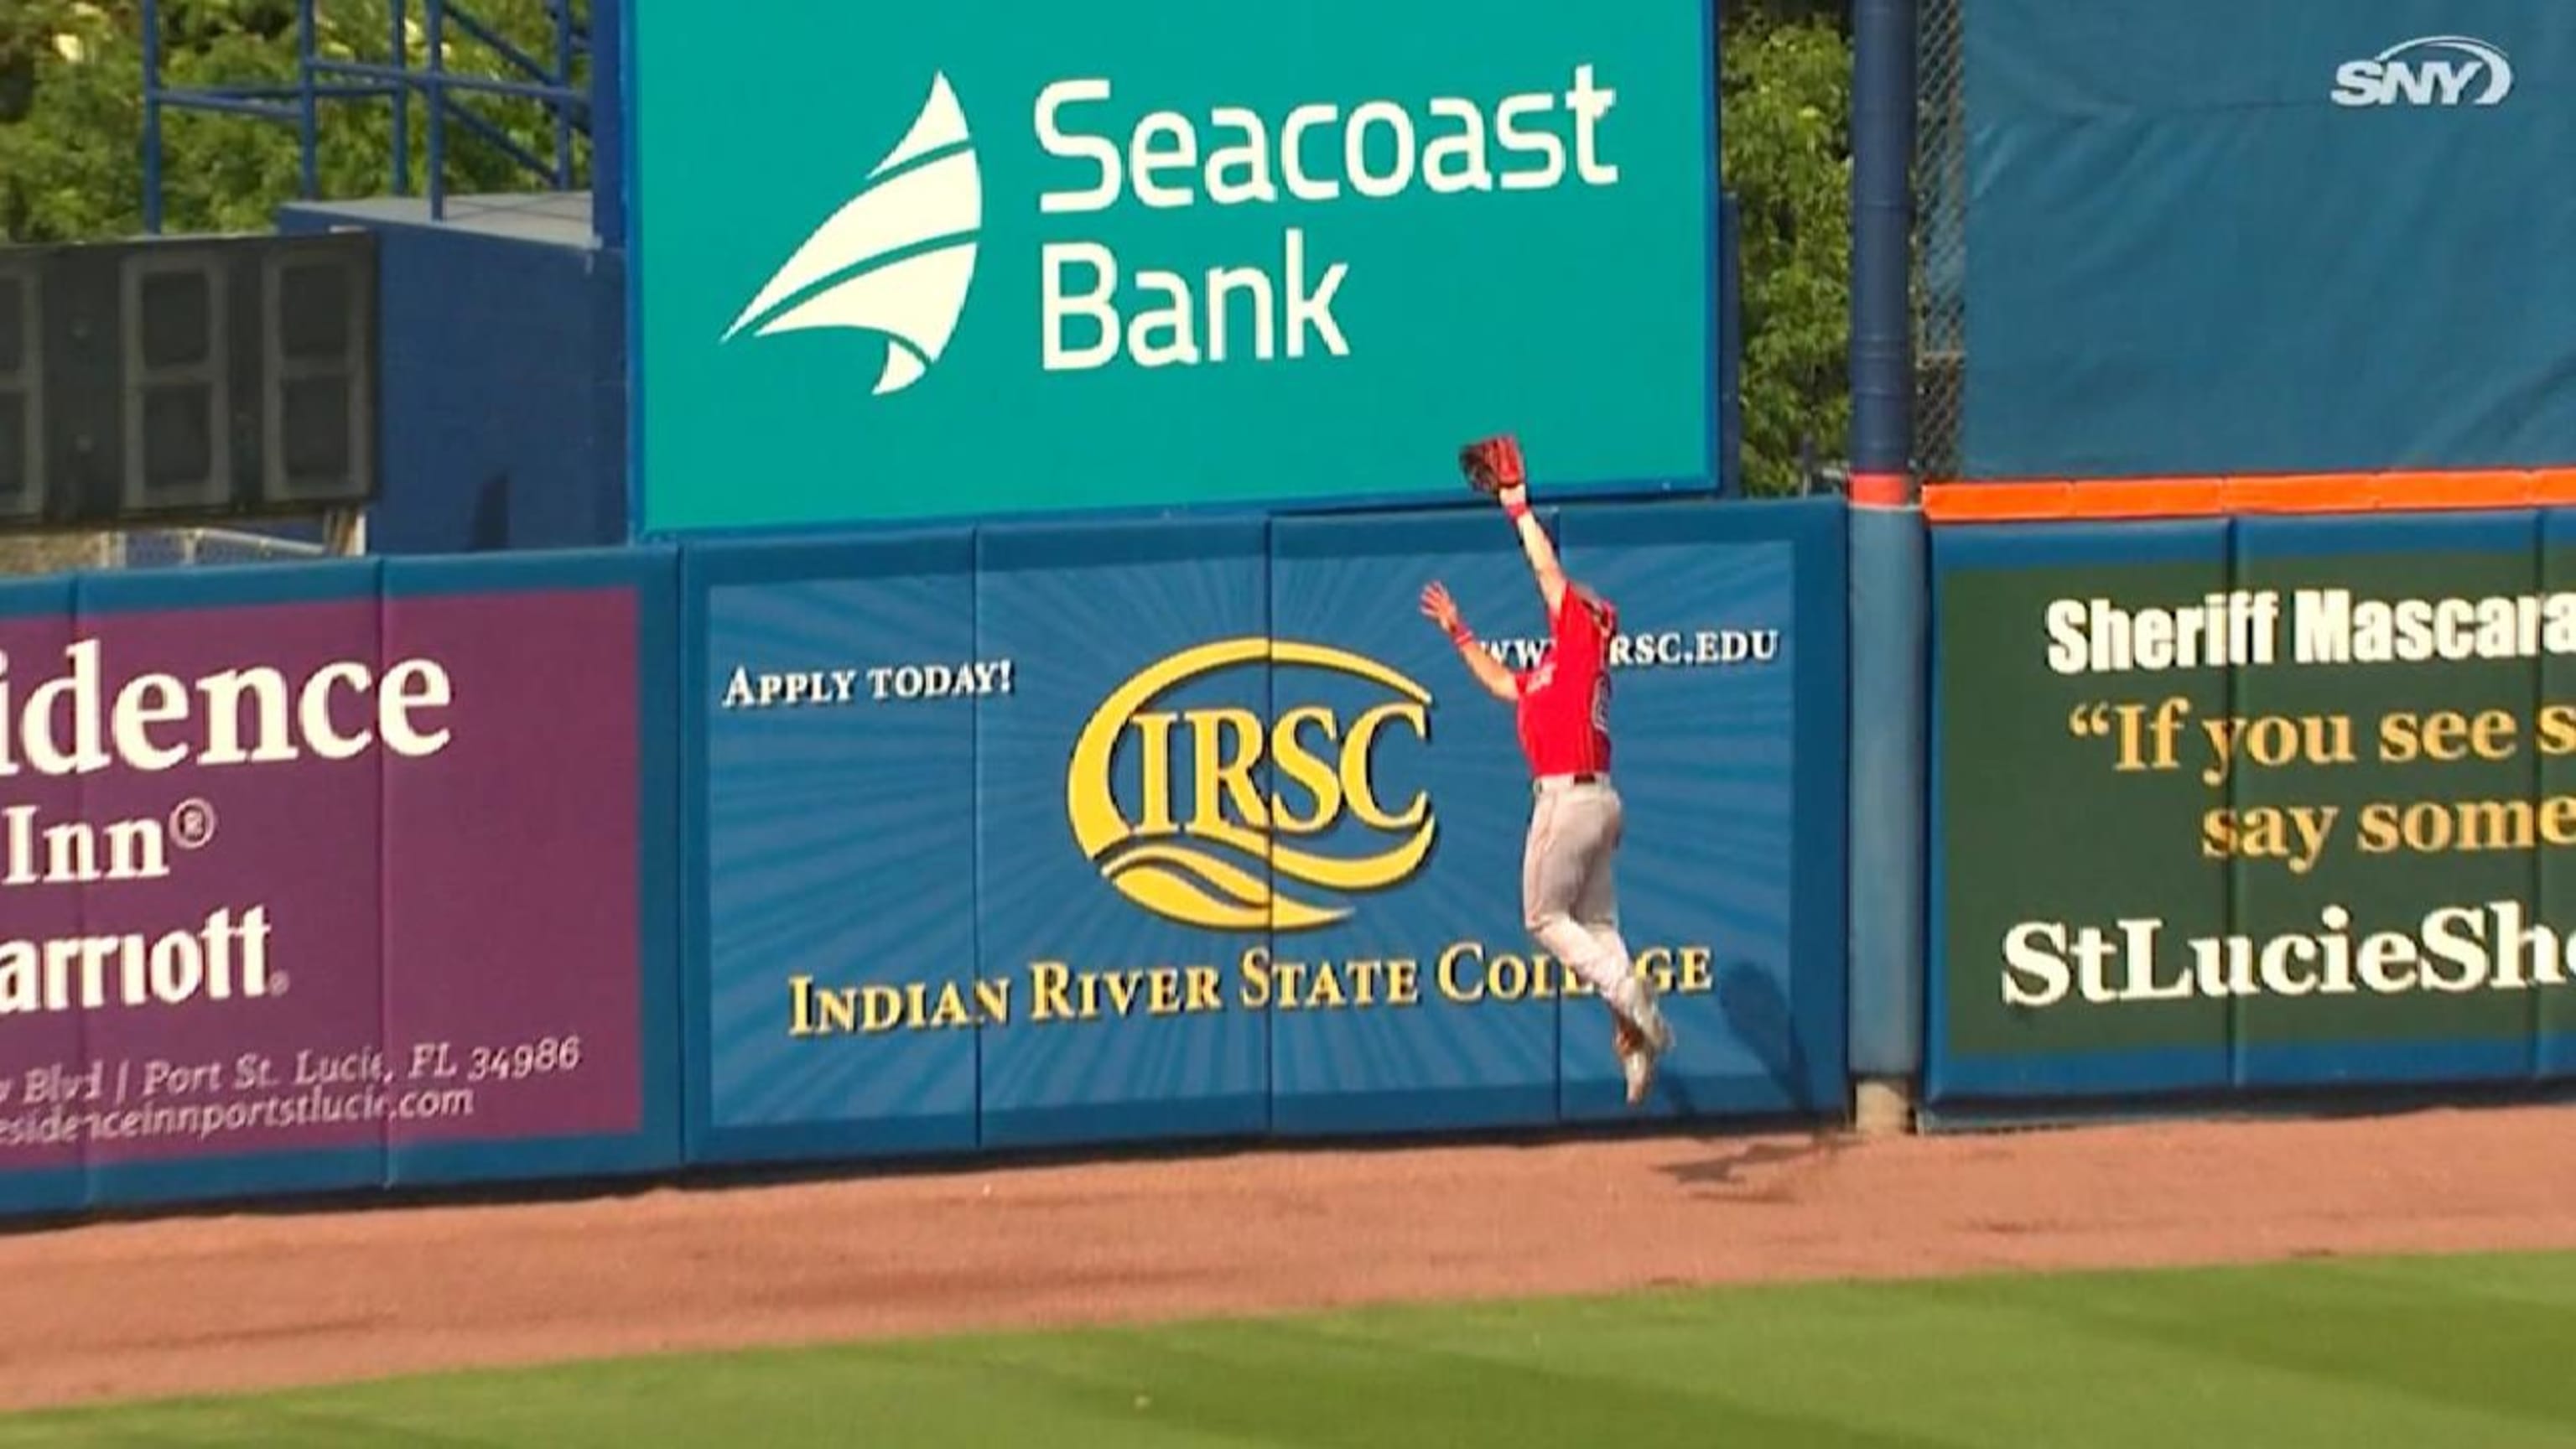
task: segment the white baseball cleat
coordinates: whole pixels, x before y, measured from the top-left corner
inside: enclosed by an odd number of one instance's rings
[[[1614,1049],[1622,1065],[1628,1105],[1642,1105],[1653,1083],[1659,1058],[1670,1051],[1674,1034],[1651,999],[1640,992],[1630,1003],[1647,1024],[1639,1026],[1623,1015],[1614,1020]]]
[[[1655,1055],[1649,1051],[1638,1049],[1623,1052],[1621,1058],[1626,1085],[1626,1101],[1632,1108],[1643,1104],[1651,1088],[1655,1073]]]
[[[1672,1051],[1674,1035],[1660,1007],[1652,985],[1642,977],[1632,978],[1626,1013],[1644,1037],[1646,1046],[1658,1057]]]

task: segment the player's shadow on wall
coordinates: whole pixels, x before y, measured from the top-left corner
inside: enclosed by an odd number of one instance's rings
[[[467,550],[474,552],[504,551],[510,547],[511,479],[507,473],[496,473],[487,478],[476,494],[468,525]]]
[[[1775,982],[1747,961],[1721,966],[1715,973],[1715,998],[1727,1029],[1741,1048],[1751,1053],[1782,1099],[1804,1110],[1821,1110],[1831,1105],[1808,1101],[1808,1061],[1796,1034],[1791,1007]],[[1684,1116],[1697,1116],[1703,1109],[1691,1091],[1688,1077],[1669,1077],[1656,1091]]]
[[[1718,969],[1715,995],[1727,1029],[1741,1049],[1750,1053],[1786,1103],[1795,1103],[1801,1112],[1832,1111],[1836,1104],[1810,1101],[1809,1061],[1799,1040],[1790,1003],[1775,980],[1748,962],[1735,962]],[[1819,1156],[1829,1157],[1840,1149],[1840,1134],[1831,1128],[1808,1131],[1798,1141],[1747,1141],[1709,1158],[1670,1165],[1662,1169],[1678,1183],[1700,1189],[1733,1189],[1718,1195],[1732,1200],[1749,1191],[1756,1199],[1794,1200],[1795,1185],[1769,1181],[1763,1170]]]
[[[1809,1064],[1795,1028],[1792,1007],[1774,979],[1745,961],[1724,965],[1717,973],[1716,994],[1720,1010],[1735,1040],[1753,1056],[1784,1098],[1810,1110],[1830,1105],[1805,1101],[1809,1086]]]

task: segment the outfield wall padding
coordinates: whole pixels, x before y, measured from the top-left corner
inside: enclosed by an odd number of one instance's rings
[[[1849,856],[1850,1062],[1854,1077],[1911,1080],[1921,1074],[1925,921],[1928,626],[1928,544],[1923,513],[1915,507],[1855,507],[1849,511],[1851,694],[1848,827]]]
[[[975,697],[962,694],[879,711],[842,706],[839,681],[862,692],[872,661],[919,657],[956,663],[972,658],[975,623],[972,537],[962,532],[837,543],[697,546],[684,551],[687,701],[680,732],[691,764],[685,810],[689,1157],[743,1161],[928,1154],[977,1146],[979,1050],[973,1026],[883,1036],[863,1055],[793,1025],[799,979],[851,991],[966,988],[975,977],[975,845],[971,816],[957,807],[975,792]],[[792,670],[806,673],[797,699],[784,698]]]
[[[1540,605],[1507,534],[1481,513],[1027,527],[600,552],[65,577],[0,586],[0,1213],[23,1214],[497,1180],[583,1179],[721,1164],[866,1162],[1047,1147],[1535,1128],[1624,1117],[1605,1012],[1527,940],[1517,886],[1529,794],[1506,708],[1483,695],[1415,601],[1437,577],[1507,664],[1538,662]],[[1926,1095],[1938,1111],[2547,1082],[2576,1062],[2562,847],[2576,842],[2575,525],[2563,512],[1933,529]],[[1841,1116],[1855,1040],[1888,1058],[1903,983],[1871,978],[1862,1024],[1851,985],[1851,858],[1893,875],[1902,851],[1853,851],[1849,518],[1820,503],[1588,505],[1543,514],[1576,574],[1619,602],[1613,774],[1627,803],[1620,925],[1682,1034],[1643,1117],[1699,1121]]]
[[[511,1180],[583,1180],[718,1164],[863,1162],[1026,1148],[1525,1128],[1626,1116],[1605,1012],[1528,940],[1518,885],[1530,792],[1506,706],[1484,696],[1416,600],[1441,577],[1515,667],[1538,661],[1541,603],[1507,528],[1486,513],[1006,527],[635,549],[70,576],[0,587],[0,1211],[13,1215]],[[1619,876],[1625,938],[1662,984],[1682,1040],[1643,1116],[1672,1119],[1839,1115],[1844,1083],[1846,537],[1839,502],[1593,505],[1544,514],[1577,574],[1618,600],[1614,775],[1629,806]]]
[[[479,564],[362,561],[50,580],[0,589],[0,658],[7,660],[7,746],[0,763],[0,1208],[42,1210],[665,1168],[679,1162],[674,749],[677,572],[668,551],[626,551]]]
[[[1443,579],[1487,639],[1517,659],[1541,637],[1539,601],[1509,533],[1487,516],[1430,512],[1350,519],[989,527],[860,544],[722,544],[688,548],[690,805],[690,1160],[719,1162],[1172,1140],[1513,1128],[1625,1115],[1606,1014],[1532,947],[1520,918],[1520,863],[1530,796],[1507,707],[1484,696],[1415,604],[1425,582]],[[1677,1118],[1839,1111],[1843,1088],[1844,538],[1840,506],[1600,506],[1544,514],[1577,571],[1620,602],[1629,643],[1616,674],[1616,764],[1630,830],[1619,865],[1625,938],[1662,982],[1684,1040],[1646,1112]]]

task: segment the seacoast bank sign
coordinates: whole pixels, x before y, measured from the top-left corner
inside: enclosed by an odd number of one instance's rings
[[[665,7],[637,22],[637,207],[646,528],[654,532],[879,518],[1428,492],[1417,439],[1469,434],[1508,415],[1566,483],[1702,482],[1713,468],[1715,123],[1703,5],[1566,7],[1549,0],[1433,0],[1401,7],[1309,0],[1291,26],[1257,12],[1005,3],[911,16],[895,37],[864,6],[789,0],[763,13],[771,59],[753,72],[698,63],[734,40],[721,8]]]

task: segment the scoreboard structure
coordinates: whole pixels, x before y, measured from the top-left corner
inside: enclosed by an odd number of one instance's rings
[[[380,488],[376,244],[367,233],[314,237],[233,237],[0,249],[0,529],[114,528],[191,521],[308,515],[370,503]]]

